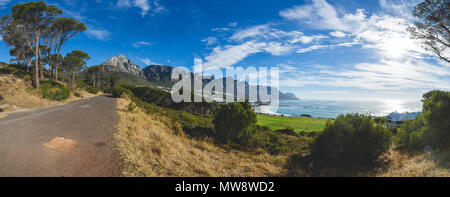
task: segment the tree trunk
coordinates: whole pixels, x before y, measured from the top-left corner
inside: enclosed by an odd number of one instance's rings
[[[72,86],[71,84],[73,90],[74,86],[75,73],[72,73]]]
[[[38,90],[40,88],[39,79],[39,41],[39,30],[37,30],[35,39],[36,39],[35,45],[36,43],[35,50],[35,85]]]
[[[43,66],[41,66],[40,69],[40,79],[43,80],[44,78],[43,70]]]
[[[55,80],[58,81],[58,69],[60,61],[60,55],[61,45],[58,46],[57,55],[57,61],[55,65]]]

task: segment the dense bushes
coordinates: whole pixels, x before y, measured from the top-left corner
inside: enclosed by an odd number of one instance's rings
[[[59,101],[66,99],[70,96],[70,91],[68,88],[61,84],[60,83],[49,80],[50,81],[42,81],[40,86],[39,91],[43,97],[50,100]]]
[[[424,129],[425,133],[426,141],[428,141],[428,145],[436,148],[442,150],[448,150],[450,147],[450,92],[447,92],[435,90],[427,93],[423,95],[423,115],[426,122],[425,123],[426,125]]]
[[[327,168],[342,170],[356,170],[371,166],[384,151],[388,149],[390,142],[391,134],[386,131],[382,126],[378,125],[376,127],[374,120],[369,116],[357,114],[340,115],[333,123],[329,122],[323,132],[316,137],[311,148],[311,159],[314,163],[315,170],[319,170]]]
[[[130,90],[122,87],[116,87],[111,89],[111,93],[115,98],[119,98],[125,95],[132,96],[133,94]]]
[[[129,89],[133,92],[135,97],[140,98],[140,99],[149,103],[153,103],[159,106],[164,107],[170,108],[172,109],[185,111],[190,113],[202,115],[211,114],[217,107],[217,103],[199,102],[186,102],[176,103],[173,101],[170,93],[160,89],[147,87],[124,87]]]
[[[233,143],[240,144],[245,143],[257,132],[255,124],[257,122],[255,113],[248,102],[244,103],[230,103],[219,106],[219,107],[215,114],[213,122],[216,133],[215,138],[217,142],[222,143]]]
[[[248,143],[245,148],[254,150],[261,149],[265,150],[271,154],[285,154],[290,153],[301,152],[307,150],[312,142],[312,138],[300,136],[294,136],[277,132],[271,131],[260,130],[257,132],[249,139]]]
[[[100,90],[99,89],[89,85],[87,85],[86,84],[85,89],[88,93],[94,94],[97,94]]]
[[[398,130],[398,132],[394,139],[395,145],[396,143],[397,148],[407,150],[418,151],[422,150],[425,144],[424,133],[425,120],[423,116],[421,115],[420,115],[415,118],[415,120],[406,121]]]
[[[395,139],[396,144],[398,148],[413,151],[420,151],[428,146],[440,150],[448,150],[450,146],[450,92],[446,92],[436,90],[423,94],[423,110],[422,115],[420,115],[414,120],[405,122],[405,124],[401,126]]]

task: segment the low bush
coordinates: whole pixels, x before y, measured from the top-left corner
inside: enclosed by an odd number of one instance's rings
[[[272,131],[260,131],[251,137],[246,145],[240,147],[240,149],[245,149],[250,150],[261,149],[265,150],[271,154],[284,154],[300,152],[307,151],[312,141],[312,138],[305,137],[301,136],[294,136]]]
[[[356,172],[362,169],[373,167],[380,155],[387,150],[390,144],[391,134],[380,125],[376,125],[373,119],[369,116],[357,114],[340,115],[334,122],[329,122],[323,132],[320,133],[315,139],[311,148],[311,159],[314,164],[314,169],[318,172],[324,169],[335,169],[339,171],[349,171]]]
[[[425,144],[424,134],[425,130],[425,120],[423,116],[419,115],[413,120],[406,121],[398,130],[397,134],[394,138],[394,144],[395,142],[397,148],[403,150],[416,151],[420,151],[424,148]]]
[[[111,89],[111,95],[112,93],[113,97],[118,98],[125,96],[123,95],[133,96],[133,92],[132,94],[131,90],[121,87],[116,87]]]
[[[60,83],[49,80],[50,81],[43,81],[39,82],[41,83],[39,90],[39,91],[43,97],[50,100],[59,101],[66,99],[70,96],[70,90],[66,87]]]
[[[294,130],[294,128],[290,127],[286,127],[285,129],[280,129],[275,131],[275,132],[291,135],[297,135],[297,134]]]
[[[87,92],[93,94],[97,94],[100,90],[99,89],[89,85],[86,85],[84,88]]]
[[[227,144],[246,144],[247,142],[257,131],[256,127],[254,126],[257,121],[255,113],[248,102],[247,100],[245,103],[230,103],[219,106],[218,110],[215,113],[213,121],[214,126],[216,133],[215,138],[217,142]]]

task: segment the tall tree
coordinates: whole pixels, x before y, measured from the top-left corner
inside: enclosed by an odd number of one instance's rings
[[[85,60],[91,59],[87,53],[77,50],[75,50],[68,54],[67,54],[63,61],[63,64],[65,68],[71,76],[71,87],[74,88],[75,75],[79,73],[81,70],[86,64]]]
[[[39,74],[40,43],[40,39],[41,35],[49,26],[54,20],[62,11],[52,5],[47,5],[43,0],[38,2],[31,2],[19,4],[12,7],[9,22],[6,26],[6,29],[10,32],[21,32],[23,35],[25,45],[34,51],[35,61],[35,84],[36,88],[39,88],[39,79],[38,72]]]
[[[86,30],[86,25],[73,18],[68,18],[62,17],[57,19],[52,23],[52,24],[50,28],[54,33],[55,31],[56,44],[55,48],[57,56],[58,57],[60,57],[60,52],[63,45],[70,39],[77,34]],[[55,80],[58,80],[58,64],[54,64],[55,70]],[[56,61],[59,62],[61,61]]]
[[[408,28],[412,38],[422,40],[427,50],[431,51],[435,54],[441,59],[445,61],[450,63],[450,0],[426,0],[415,7],[413,11],[413,15],[421,20],[421,22],[416,22],[414,26]]]

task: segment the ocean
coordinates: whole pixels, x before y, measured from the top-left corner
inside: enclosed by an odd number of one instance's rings
[[[276,115],[295,116],[299,116],[304,114],[322,118],[335,118],[341,114],[354,113],[369,114],[373,116],[385,116],[392,112],[420,112],[422,109],[422,102],[418,101],[401,101],[397,100],[381,101],[349,101],[313,100],[301,100],[299,101],[280,101],[280,104],[278,108],[271,106],[260,106],[255,109],[256,112]]]

